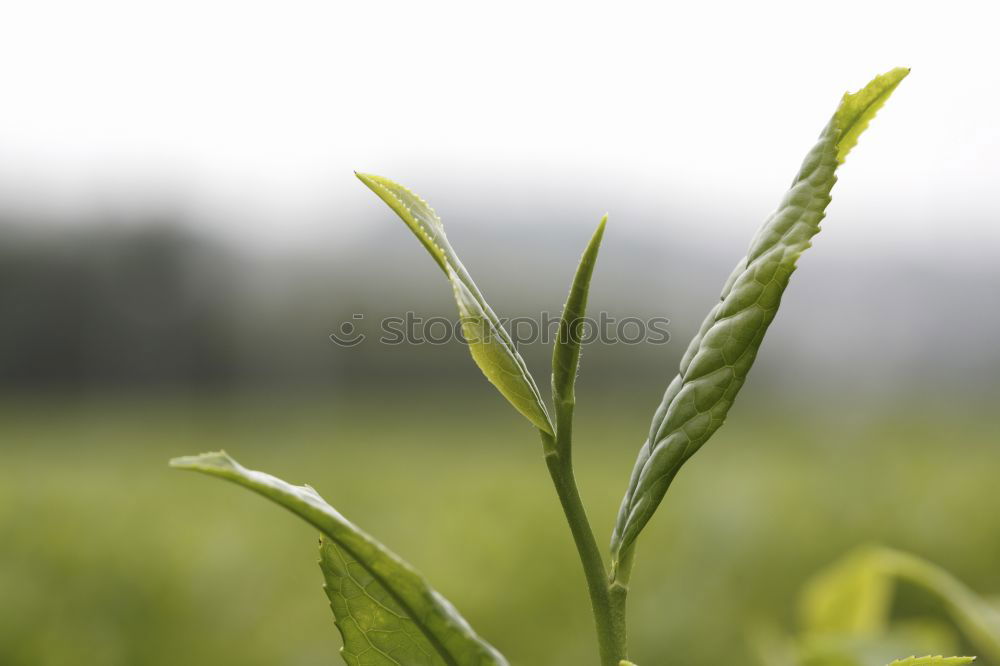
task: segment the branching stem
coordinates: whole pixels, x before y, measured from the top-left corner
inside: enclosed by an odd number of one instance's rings
[[[572,428],[571,422],[573,403],[556,404],[558,437],[554,438],[542,432],[543,447],[546,453],[546,463],[573,537],[584,571],[596,626],[602,666],[617,666],[627,658],[624,602],[628,587],[622,588],[610,579],[579,492],[573,471],[571,446]]]

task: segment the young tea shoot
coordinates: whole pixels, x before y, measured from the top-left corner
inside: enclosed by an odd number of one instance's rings
[[[544,459],[579,555],[595,621],[599,664],[606,666],[628,665],[625,604],[638,541],[682,466],[717,432],[745,381],[801,254],[809,248],[830,201],[837,171],[875,115],[910,70],[899,68],[880,75],[857,93],[845,94],[775,211],[757,232],[682,358],[677,376],[669,383],[629,478],[605,558],[589,521],[575,480],[572,461],[575,384],[580,362],[581,334],[591,280],[608,219],[601,220],[584,252],[568,293],[552,358],[552,403],[551,410],[517,348],[449,241],[440,218],[424,200],[403,186],[381,176],[360,173],[356,176],[403,220],[434,260],[449,283],[472,358],[490,383],[538,432]],[[320,564],[334,616],[343,640],[342,657],[349,666],[483,666],[508,664],[505,658],[471,628],[454,607],[439,594],[409,564],[341,515],[308,486],[294,486],[262,472],[248,470],[222,452],[175,459],[171,465],[225,479],[254,491],[298,515],[321,533]],[[900,666],[927,666],[969,663],[965,658],[924,657],[893,662]]]

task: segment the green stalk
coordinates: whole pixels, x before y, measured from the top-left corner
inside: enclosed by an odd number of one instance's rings
[[[625,640],[627,598],[629,590],[629,582],[634,559],[634,544],[622,553],[622,557],[616,568],[613,565],[608,586],[609,595],[610,613],[614,624],[622,628],[622,640]]]
[[[557,436],[554,440],[548,433],[541,432],[547,466],[575,543],[585,576],[596,626],[600,657],[602,666],[618,666],[627,656],[624,599],[620,605],[613,602],[613,591],[601,553],[580,495],[573,470],[571,448],[573,402],[556,402]]]

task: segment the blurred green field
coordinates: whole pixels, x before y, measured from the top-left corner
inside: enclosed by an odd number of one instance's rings
[[[594,663],[594,641],[581,574],[531,430],[487,390],[460,399],[434,392],[362,396],[320,395],[244,398],[212,396],[64,399],[6,396],[0,410],[0,664],[7,666],[91,665],[336,665],[339,639],[320,587],[315,533],[290,515],[231,485],[166,468],[170,456],[224,448],[248,466],[312,485],[341,511],[418,567],[513,664],[577,665]],[[856,544],[876,541],[916,553],[944,566],[985,595],[1000,594],[1000,420],[975,409],[872,407],[802,412],[792,404],[743,403],[734,408],[727,425],[683,471],[640,543],[630,608],[632,658],[643,666],[671,663],[689,666],[753,663],[747,630],[765,620],[794,629],[796,592],[809,575]],[[581,396],[577,461],[579,481],[601,541],[605,540],[656,396],[644,398]]]

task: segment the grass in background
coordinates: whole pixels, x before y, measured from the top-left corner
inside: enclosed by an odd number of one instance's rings
[[[226,449],[252,467],[267,469],[293,482],[308,482],[353,520],[419,567],[477,628],[516,664],[574,665],[591,661],[591,619],[572,545],[529,430],[486,391],[463,397],[429,391],[422,395],[312,396],[238,400],[211,396],[69,400],[7,396],[0,413],[0,663],[11,666],[76,663],[118,665],[335,664],[340,640],[330,621],[317,570],[286,564],[316,561],[316,535],[258,498],[168,470],[164,461],[178,451]],[[936,409],[891,410],[880,404],[847,414],[742,405],[730,415],[741,427],[724,429],[675,482],[671,496],[645,533],[633,589],[631,654],[637,663],[662,663],[667,657],[693,666],[752,661],[743,630],[770,618],[791,629],[797,592],[809,575],[859,542],[876,541],[914,552],[946,567],[986,596],[1000,594],[1000,496],[995,491],[1000,423]],[[577,473],[599,536],[605,539],[650,408],[643,400],[585,394],[577,428]],[[385,483],[375,485],[357,472],[377,464]],[[903,595],[901,614],[922,602]]]

